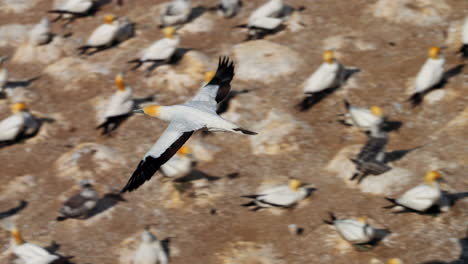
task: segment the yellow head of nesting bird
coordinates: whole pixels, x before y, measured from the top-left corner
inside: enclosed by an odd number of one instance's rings
[[[327,63],[331,63],[333,62],[335,58],[334,57],[334,51],[332,50],[326,50],[323,54],[323,61]]]
[[[208,83],[214,78],[215,74],[215,72],[213,71],[209,71],[205,73],[204,80],[207,84]]]
[[[115,83],[117,87],[117,88],[119,91],[123,91],[125,90],[125,86],[124,82],[123,75],[119,73],[116,77],[115,79]]]
[[[439,179],[441,179],[442,176],[438,171],[434,170],[435,171],[430,171],[426,173],[425,178],[425,182],[429,184],[430,184]]]
[[[145,106],[142,110],[136,110],[136,112],[142,112],[147,115],[154,117],[158,117],[159,115],[160,110],[160,106],[156,105],[147,105],[149,106]]]
[[[289,188],[294,191],[298,191],[299,187],[303,184],[302,183],[301,181],[296,179],[293,179],[289,181]]]
[[[383,116],[383,112],[381,108],[377,106],[372,106],[370,109],[371,113],[376,116],[378,117],[382,117]]]
[[[366,216],[362,216],[362,217],[357,218],[357,221],[363,224],[366,224],[367,222],[367,217]]]
[[[25,103],[19,102],[21,103],[16,103],[11,106],[11,109],[12,113],[17,113],[27,109],[27,105]]]
[[[438,59],[440,54],[440,48],[436,46],[434,46],[429,49],[429,57],[433,59]]]
[[[190,147],[186,146],[182,146],[177,152],[179,154],[183,156],[184,156],[191,153],[191,151]]]
[[[164,36],[167,38],[172,39],[176,30],[175,27],[167,27],[163,29]]]
[[[109,24],[113,23],[114,19],[115,19],[114,15],[106,15],[104,19],[105,23]]]
[[[400,259],[396,258],[392,258],[391,260],[390,258],[387,262],[387,264],[402,264],[402,261]]]
[[[16,228],[18,227],[13,227],[10,232],[11,232],[11,236],[12,236],[14,240],[16,245],[20,245],[24,243],[24,241],[22,237],[21,232]]]

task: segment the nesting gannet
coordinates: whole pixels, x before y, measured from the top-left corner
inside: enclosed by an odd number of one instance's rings
[[[303,91],[306,97],[298,106],[301,111],[305,111],[317,103],[337,88],[338,88],[342,81],[344,66],[336,60],[334,55],[334,51],[330,50],[326,50],[323,54],[323,62],[320,66],[306,81],[304,85]]]
[[[217,104],[224,100],[230,90],[230,83],[234,75],[234,63],[230,61],[228,57],[220,58],[217,71],[214,78],[197,93],[192,99],[185,103],[171,106],[166,106],[150,105],[134,112],[146,114],[170,122],[168,126],[159,139],[145,155],[138,165],[122,192],[133,191],[153,176],[155,172],[175,154],[196,130],[207,129],[210,131],[226,131],[243,134],[254,135],[257,133],[242,128],[216,114]]]
[[[445,60],[440,51],[439,47],[434,46],[429,49],[429,57],[424,64],[420,70],[416,78],[415,85],[415,90],[413,94],[409,99],[414,107],[421,103],[423,100],[424,95],[442,81],[444,70],[444,66]]]
[[[8,81],[8,71],[3,65],[4,63],[7,59],[7,57],[0,57],[0,92],[4,92],[3,91]]]
[[[361,217],[357,219],[337,219],[331,212],[330,214],[331,220],[324,220],[325,223],[330,225],[334,225],[334,226],[341,237],[352,244],[366,244],[372,242],[376,238],[376,234],[375,229],[368,224],[366,217]]]
[[[64,17],[70,21],[68,22],[71,22],[78,17],[87,16],[91,10],[91,9],[93,5],[93,1],[91,0],[69,0],[63,3],[63,5],[57,9],[54,9],[47,12],[49,13],[53,13],[58,14],[57,18],[54,19],[53,22],[57,21]]]
[[[383,112],[381,108],[377,106],[373,106],[368,109],[358,107],[351,105],[348,101],[344,101],[347,112],[345,115],[346,119],[343,122],[346,124],[355,126],[366,131],[369,131],[371,127],[377,127],[381,125],[385,121],[384,119]]]
[[[50,31],[50,24],[48,18],[44,17],[46,18],[42,18],[40,22],[34,26],[32,30],[29,33],[29,43],[32,45],[37,46],[47,44],[50,40],[52,36],[52,35]]]
[[[165,38],[156,41],[151,45],[142,51],[141,57],[127,62],[130,63],[136,63],[132,70],[136,69],[146,62],[150,62],[153,64],[157,64],[168,63],[176,51],[180,42],[180,36],[177,34],[175,34],[176,29],[173,27],[165,27],[163,31]]]
[[[193,162],[190,156],[191,152],[190,148],[187,146],[182,146],[177,152],[171,159],[161,166],[161,171],[164,176],[174,178],[182,177],[187,175],[191,172],[192,168],[192,164]]]
[[[141,237],[142,241],[135,254],[133,258],[133,264],[165,264],[169,263],[169,258],[162,244],[155,235],[150,232],[147,227],[143,232]]]
[[[257,194],[251,195],[245,195],[240,197],[246,198],[253,199],[251,202],[241,205],[246,207],[255,206],[251,209],[254,211],[258,210],[262,208],[273,207],[277,207],[288,208],[294,206],[298,202],[304,199],[311,194],[314,189],[306,187],[302,182],[296,179],[291,179],[287,185],[283,185],[267,189]]]
[[[462,45],[459,51],[465,59],[468,59],[468,17],[466,17],[464,23],[462,31]]]
[[[105,23],[96,28],[92,33],[88,39],[86,45],[79,47],[80,54],[85,54],[87,50],[93,48],[97,50],[94,53],[100,50],[102,50],[112,46],[119,30],[119,23],[112,14],[105,16]]]
[[[168,3],[161,9],[160,14],[160,21],[161,27],[172,26],[186,23],[190,17],[191,11],[191,0],[173,0],[172,2]]]
[[[386,197],[387,200],[393,203],[392,205],[383,208],[388,208],[386,209],[397,207],[397,210],[402,211],[406,209],[412,211],[425,212],[430,208],[438,203],[441,196],[441,191],[437,182],[439,180],[441,180],[441,174],[437,171],[429,171],[425,176],[425,183],[417,186],[405,192],[400,198],[396,199]]]
[[[96,129],[102,129],[102,135],[108,135],[118,127],[124,120],[130,116],[132,111],[134,107],[134,102],[132,98],[132,91],[131,87],[125,85],[124,79],[122,74],[118,74],[115,79],[117,90],[112,96],[109,100],[104,114],[105,119],[103,123],[96,127]]]
[[[97,203],[99,196],[97,192],[93,187],[88,181],[81,181],[79,186],[83,189],[79,193],[74,195],[64,202],[63,207],[59,210],[60,216],[56,218],[58,221],[62,221],[68,218],[73,218],[84,219],[89,215],[90,211],[94,209]]]
[[[264,4],[256,9],[249,17],[247,25],[242,25],[238,27],[247,27],[249,30],[249,35],[247,39],[248,40],[261,38],[270,33],[274,32],[279,29],[282,24],[283,19],[279,17],[281,13],[284,9],[284,5],[283,0],[270,0]]]
[[[25,242],[22,237],[20,230],[15,226],[14,226],[9,230],[12,238],[12,249],[13,253],[17,256],[21,263],[28,264],[48,264],[52,263],[60,258],[60,257],[54,254],[49,253],[48,251],[43,248],[31,243]]]
[[[0,145],[8,145],[26,136],[30,136],[35,134],[39,128],[39,124],[28,110],[26,104],[22,103],[16,103],[11,106],[12,115],[4,120],[0,121]]]
[[[239,12],[241,7],[242,7],[242,1],[240,0],[219,0],[218,8],[217,8],[222,15],[226,18],[230,18],[234,16]]]
[[[375,125],[370,128],[371,132],[370,136],[365,144],[356,158],[351,160],[356,166],[357,172],[352,176],[350,180],[354,180],[357,179],[359,184],[367,175],[379,175],[388,171],[392,168],[385,164],[385,148],[388,142],[388,136],[386,132],[381,130],[380,125]]]

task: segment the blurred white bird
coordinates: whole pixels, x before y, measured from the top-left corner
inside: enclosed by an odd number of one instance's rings
[[[323,54],[323,62],[320,66],[305,82],[303,90],[307,97],[298,105],[299,111],[305,111],[314,105],[319,102],[329,94],[333,92],[343,81],[343,76],[344,66],[335,59],[334,52],[331,50],[326,50]]]
[[[8,80],[8,71],[4,65],[4,63],[7,59],[7,57],[0,57],[0,92],[3,92]]]
[[[141,52],[140,58],[128,61],[128,63],[136,63],[132,70],[136,69],[146,62],[150,62],[154,65],[158,64],[168,63],[176,51],[180,42],[180,36],[175,33],[176,29],[173,27],[165,27],[163,31],[165,38],[156,41],[148,47]]]
[[[47,17],[43,17],[40,22],[34,26],[32,30],[29,33],[29,43],[32,45],[37,46],[47,44],[50,40],[52,36],[51,32],[50,31],[50,25],[49,21]]]
[[[34,244],[25,242],[22,237],[20,230],[14,225],[9,230],[11,234],[12,240],[12,251],[18,258],[21,263],[28,264],[48,264],[52,263],[60,258],[59,256],[50,253],[45,249]]]
[[[245,195],[240,197],[246,198],[253,199],[251,202],[243,204],[242,206],[249,207],[253,206],[252,211],[258,210],[262,208],[275,207],[288,208],[294,206],[298,202],[304,199],[312,193],[315,189],[306,187],[302,182],[296,179],[291,179],[287,185],[283,185],[264,190],[257,194],[251,195]]]
[[[161,27],[173,26],[186,23],[190,16],[192,8],[191,7],[191,0],[172,0],[172,2],[168,3],[161,9],[160,14],[160,21]]]
[[[70,20],[67,22],[71,22],[78,17],[87,16],[93,5],[93,1],[91,0],[69,0],[65,2],[64,2],[62,6],[57,9],[54,9],[47,12],[49,13],[53,13],[58,14],[57,18],[54,19],[53,22],[57,21],[63,18]]]
[[[98,194],[91,184],[87,181],[81,181],[79,186],[83,189],[79,193],[74,195],[64,202],[63,206],[59,211],[60,215],[57,219],[57,221],[61,221],[65,220],[69,218],[73,218],[84,219],[89,216],[89,214],[95,207],[99,198]]]
[[[119,23],[113,15],[108,15],[104,19],[105,23],[96,28],[92,33],[88,39],[86,45],[79,47],[80,54],[85,54],[88,49],[94,48],[96,50],[92,53],[108,48],[113,45],[118,33],[119,29]]]
[[[234,75],[234,65],[228,58],[224,58],[220,58],[217,71],[214,78],[206,85],[189,101],[183,104],[167,106],[150,105],[134,112],[146,114],[170,122],[169,125],[159,139],[145,155],[121,192],[131,191],[135,190],[146,181],[150,179],[159,168],[171,158],[184,144],[196,130],[207,129],[210,131],[226,131],[243,134],[251,135],[255,135],[256,133],[242,128],[216,114],[217,104],[224,100],[229,93],[230,89],[230,83]]]
[[[141,237],[142,241],[135,254],[133,258],[133,264],[165,264],[169,263],[169,258],[163,247],[162,243],[158,240],[156,236],[149,231],[149,228],[145,228],[143,232]]]
[[[134,107],[134,102],[132,98],[132,91],[131,87],[125,85],[124,79],[122,74],[118,74],[115,79],[117,90],[108,101],[104,115],[105,119],[103,123],[96,127],[96,129],[102,129],[102,135],[110,135],[111,132],[118,128],[118,126],[130,116]]]
[[[429,171],[425,176],[425,183],[417,186],[405,192],[400,198],[396,199],[386,197],[386,199],[394,204],[384,207],[388,209],[393,208],[399,211],[409,210],[412,211],[425,212],[430,208],[438,203],[441,197],[441,191],[437,182],[438,181],[442,180],[441,174],[437,171]]]
[[[347,112],[345,115],[346,120],[343,120],[343,123],[354,126],[361,129],[365,131],[369,131],[373,127],[377,127],[381,125],[384,121],[383,112],[381,108],[377,106],[373,106],[369,109],[357,107],[352,105],[346,100],[344,101]]]
[[[444,66],[445,60],[440,51],[439,47],[434,46],[429,49],[429,57],[424,64],[420,70],[416,78],[415,85],[415,90],[413,94],[409,99],[414,107],[420,104],[423,100],[424,95],[433,88],[441,82],[443,77],[444,71]]]
[[[464,23],[462,31],[462,45],[459,51],[465,59],[468,59],[468,17],[466,17]]]
[[[191,149],[187,146],[182,146],[177,152],[171,159],[161,166],[161,170],[162,174],[166,177],[175,178],[186,176],[190,173],[192,169],[192,165],[193,161],[191,157]]]
[[[36,133],[40,126],[38,122],[29,112],[25,103],[16,103],[11,106],[12,115],[4,120],[0,121],[0,146],[10,145],[18,140],[28,136],[34,135]]]
[[[230,18],[235,16],[240,10],[242,6],[242,1],[240,0],[219,0],[218,8],[217,8],[222,15],[226,18]]]
[[[283,0],[270,0],[264,4],[256,9],[249,17],[247,25],[242,25],[238,27],[247,27],[249,30],[249,35],[247,40],[263,38],[267,34],[271,33],[278,29],[282,25],[283,19],[279,17],[281,13],[284,9],[284,5]]]
[[[376,234],[375,229],[368,224],[366,217],[361,217],[357,219],[337,219],[331,212],[330,214],[331,220],[324,220],[325,223],[330,225],[334,225],[334,226],[341,237],[352,244],[366,244],[371,242],[376,238]]]

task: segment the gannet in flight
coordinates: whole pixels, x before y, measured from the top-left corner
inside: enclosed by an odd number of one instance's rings
[[[425,176],[425,183],[419,185],[405,192],[400,198],[396,199],[386,197],[386,199],[394,204],[384,207],[388,209],[395,207],[401,211],[407,210],[411,211],[424,212],[430,208],[438,203],[441,197],[441,191],[437,182],[443,179],[441,175],[438,171],[429,171]]]
[[[440,51],[439,47],[434,46],[429,49],[429,57],[424,64],[417,75],[415,83],[415,90],[413,94],[409,99],[414,107],[421,103],[423,100],[424,95],[441,82],[443,77],[445,60]]]
[[[11,106],[12,115],[4,120],[0,121],[0,146],[9,145],[24,137],[33,135],[36,133],[40,126],[38,122],[27,109],[26,104],[22,103],[16,103]]]
[[[462,46],[461,46],[459,51],[465,59],[468,59],[468,17],[466,17],[464,23],[462,31]]]
[[[345,115],[345,120],[342,122],[348,125],[352,125],[365,131],[369,131],[373,126],[377,127],[381,125],[385,122],[385,118],[384,118],[382,109],[377,106],[373,106],[369,109],[357,107],[352,105],[346,100],[344,101],[347,112]]]
[[[29,33],[29,43],[32,45],[37,46],[47,44],[51,39],[52,35],[50,31],[50,25],[49,21],[47,17],[45,17],[37,24],[36,24],[33,28]]]
[[[165,27],[163,31],[165,38],[156,41],[148,47],[142,51],[141,57],[127,62],[130,63],[137,63],[132,69],[133,71],[145,63],[150,62],[155,65],[156,64],[168,63],[176,51],[180,42],[180,36],[177,34],[175,34],[176,29],[173,27]]]
[[[235,16],[240,10],[240,9],[242,6],[242,1],[240,0],[219,0],[219,3],[217,8],[222,15],[226,18],[230,18]]]
[[[89,216],[89,214],[95,207],[99,198],[98,194],[91,184],[87,181],[81,181],[79,186],[83,189],[79,193],[74,195],[64,202],[63,207],[59,210],[60,216],[56,218],[58,221],[62,221],[68,218],[84,219]]]
[[[226,57],[220,58],[217,71],[214,78],[206,85],[189,101],[180,105],[166,106],[150,105],[133,112],[141,113],[170,122],[168,126],[159,139],[145,155],[121,192],[131,191],[135,190],[146,181],[150,179],[159,168],[171,158],[184,144],[196,130],[207,129],[210,131],[226,131],[243,134],[254,135],[257,133],[242,128],[216,114],[217,104],[224,100],[230,90],[230,83],[234,75],[234,64]]]
[[[337,219],[333,213],[329,213],[332,220],[324,220],[325,223],[334,226],[341,237],[352,244],[367,244],[373,241],[376,237],[376,233],[374,228],[368,224],[366,217],[361,217],[357,219]]]
[[[148,226],[143,232],[141,237],[142,241],[135,254],[133,258],[133,264],[165,264],[169,263],[169,258],[163,247],[162,243],[158,240],[156,236],[150,232]]]
[[[96,127],[96,129],[102,129],[102,135],[109,135],[113,131],[126,119],[130,116],[134,107],[134,102],[132,98],[132,91],[131,87],[125,85],[124,79],[122,74],[118,74],[115,79],[117,90],[112,96],[109,100],[106,108],[104,116],[105,120],[103,123]]]
[[[92,48],[96,49],[92,54],[96,52],[107,48],[113,45],[119,31],[119,21],[117,21],[113,15],[108,15],[104,18],[105,23],[96,28],[92,33],[88,39],[86,45],[77,48],[81,54],[86,54],[87,50]]]
[[[53,22],[60,20],[63,16],[71,22],[78,17],[88,16],[93,6],[93,1],[91,0],[67,0],[60,8],[48,11],[48,13],[54,13],[58,14],[57,18],[54,19]]]
[[[302,182],[296,179],[291,179],[287,185],[283,185],[267,189],[257,194],[251,195],[245,195],[240,197],[246,198],[253,199],[251,202],[241,205],[246,207],[255,206],[251,209],[254,211],[261,209],[261,208],[276,207],[288,208],[294,206],[298,202],[304,199],[312,193],[315,189],[306,187]]]
[[[358,155],[356,159],[350,159],[356,166],[357,172],[352,176],[350,180],[354,180],[357,179],[359,184],[367,175],[379,175],[388,171],[391,170],[391,167],[385,164],[385,148],[388,142],[388,136],[386,132],[381,130],[380,125],[375,125],[370,128],[371,132],[370,136]]]
[[[173,0],[172,2],[168,3],[161,9],[160,14],[160,21],[161,27],[173,26],[186,23],[190,16],[192,8],[191,7],[191,0]]]

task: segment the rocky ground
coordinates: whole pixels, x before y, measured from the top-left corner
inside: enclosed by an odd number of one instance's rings
[[[25,239],[43,246],[57,242],[60,254],[74,256],[73,263],[128,263],[145,224],[154,224],[154,230],[159,239],[170,238],[171,263],[281,264],[286,263],[381,263],[391,257],[399,257],[407,263],[420,263],[431,260],[457,260],[461,250],[457,240],[466,236],[468,224],[468,199],[461,199],[447,212],[436,217],[416,214],[392,214],[381,208],[387,204],[383,196],[396,196],[419,183],[427,170],[439,169],[448,181],[441,186],[451,194],[468,191],[466,172],[468,165],[468,69],[452,77],[444,88],[430,93],[421,107],[412,109],[406,101],[415,76],[426,57],[427,47],[445,44],[446,68],[451,70],[462,62],[454,53],[461,44],[460,30],[463,19],[468,15],[468,3],[463,0],[354,0],[291,0],[286,2],[294,7],[305,6],[306,10],[291,14],[285,30],[260,41],[242,42],[246,32],[232,27],[245,22],[250,12],[263,1],[246,1],[243,10],[237,17],[227,20],[208,12],[201,13],[188,25],[181,27],[182,47],[191,49],[176,66],[159,67],[146,79],[143,71],[130,72],[125,62],[135,57],[141,48],[162,37],[157,25],[160,0],[127,0],[121,9],[109,1],[94,16],[78,19],[68,29],[54,23],[55,40],[46,46],[31,49],[25,43],[28,30],[56,4],[46,0],[0,0],[0,55],[8,55],[13,59],[5,65],[10,73],[10,84],[19,86],[14,100],[26,101],[33,112],[44,120],[40,133],[32,139],[0,150],[1,176],[0,213],[16,206],[22,199],[29,205],[11,218],[23,231]],[[234,90],[251,90],[232,99],[225,117],[260,133],[254,137],[221,133],[204,137],[199,133],[189,141],[199,161],[196,168],[201,176],[187,182],[175,183],[158,175],[138,190],[125,196],[126,200],[84,221],[76,220],[56,222],[57,211],[64,200],[77,190],[77,183],[82,179],[91,179],[103,195],[123,186],[143,155],[166,127],[164,122],[141,116],[130,117],[112,137],[102,137],[94,128],[99,121],[103,100],[114,92],[113,79],[118,72],[126,71],[126,82],[132,86],[137,97],[154,96],[158,104],[180,103],[191,97],[200,86],[205,71],[215,69],[218,55],[229,54],[236,62],[236,76],[231,84]],[[348,161],[365,141],[365,135],[336,123],[337,115],[344,112],[343,98],[361,107],[380,105],[389,119],[402,121],[402,127],[390,135],[389,151],[422,147],[391,164],[393,170],[378,177],[369,177],[359,187],[347,180],[353,169]],[[300,101],[303,81],[321,64],[321,52],[327,48],[335,48],[340,61],[348,66],[361,68],[343,87],[307,112],[298,112],[294,106]],[[238,205],[246,201],[238,196],[252,193],[266,185],[286,182],[291,176],[313,184],[319,190],[293,210],[267,210],[253,213]],[[342,217],[368,216],[372,225],[393,231],[375,249],[361,253],[340,240],[333,228],[323,224],[328,210]],[[115,48],[87,57],[78,57],[76,49],[109,12],[137,23],[136,35]],[[7,232],[0,232],[0,263],[8,258],[9,239]],[[214,0],[193,0],[198,12],[215,4]],[[0,119],[8,115],[9,100],[0,100]],[[290,235],[288,227],[291,223],[305,229],[301,235]]]

